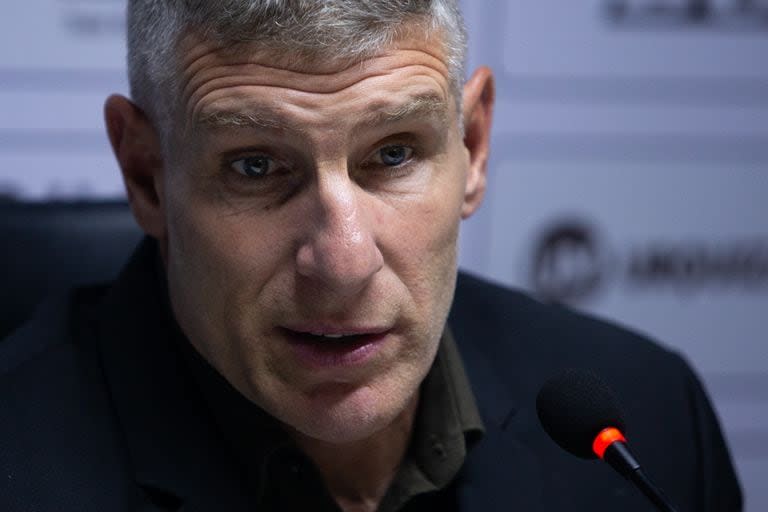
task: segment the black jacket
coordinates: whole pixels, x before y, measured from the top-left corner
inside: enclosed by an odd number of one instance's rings
[[[195,386],[187,377],[172,346],[157,277],[153,275],[156,258],[154,244],[144,242],[113,287],[81,288],[45,304],[30,322],[0,344],[0,510],[7,512],[189,511],[248,511],[251,496],[232,454],[218,434]],[[543,305],[523,295],[461,274],[449,322],[460,351],[486,427],[485,437],[471,451],[459,476],[445,492],[410,504],[427,510],[496,511],[652,511],[644,497],[599,461],[582,461],[564,452],[545,435],[536,418],[535,397],[543,381],[565,367],[592,368],[614,387],[624,406],[632,448],[646,470],[682,512],[741,511],[741,494],[718,424],[699,381],[680,357],[633,333],[556,306]]]

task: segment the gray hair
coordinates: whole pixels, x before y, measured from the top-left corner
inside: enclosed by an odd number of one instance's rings
[[[464,76],[464,62],[466,51],[466,35],[457,0],[128,0],[128,71],[132,98],[164,132],[164,125],[172,119],[178,68],[176,51],[180,38],[192,30],[226,47],[254,43],[264,48],[307,57],[319,56],[346,59],[365,58],[395,40],[401,35],[406,23],[417,23],[427,36],[438,32],[443,43],[452,91],[458,103]]]

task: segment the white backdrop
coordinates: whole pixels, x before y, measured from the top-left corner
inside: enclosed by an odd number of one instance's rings
[[[647,1],[481,0],[463,2],[471,37],[470,66],[489,63],[497,73],[498,95],[489,193],[483,210],[465,225],[461,246],[461,264],[476,273],[611,318],[648,333],[682,352],[695,364],[711,391],[731,445],[746,493],[749,512],[768,510],[768,491],[764,476],[768,471],[768,353],[764,333],[768,331],[768,19],[766,0],[651,0]],[[0,195],[30,199],[122,196],[122,187],[102,127],[102,103],[108,92],[127,92],[123,58],[122,0],[29,0],[15,3],[0,20]]]

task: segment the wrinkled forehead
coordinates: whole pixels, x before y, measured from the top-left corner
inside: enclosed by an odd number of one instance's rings
[[[325,52],[278,49],[261,43],[222,44],[191,33],[180,40],[178,48],[177,123],[182,123],[187,133],[198,125],[216,121],[269,123],[268,116],[259,116],[259,108],[253,116],[247,109],[258,105],[246,104],[254,99],[254,91],[279,103],[286,91],[295,91],[329,97],[347,89],[354,90],[360,102],[383,103],[388,94],[404,96],[409,104],[402,104],[402,109],[445,116],[456,111],[456,98],[441,38],[410,35],[368,54],[342,55]],[[378,77],[395,74],[401,79],[395,91],[390,80],[388,90],[377,90]],[[244,115],[238,118],[238,107],[243,106]],[[354,86],[364,81],[368,87]],[[404,116],[395,112],[392,117]],[[393,101],[391,106],[401,108]]]
[[[269,62],[272,66],[295,71],[313,71],[330,73],[364,60],[374,52],[362,53],[341,53],[328,48],[287,47],[275,41],[224,41],[209,37],[194,30],[188,30],[177,42],[176,48],[177,62],[177,71],[183,74],[194,67],[195,63],[217,60],[224,62],[236,60],[249,59]]]
[[[337,38],[334,31],[327,36],[314,39],[298,36],[292,40],[290,35],[297,27],[288,27],[285,32],[289,35],[278,39],[267,33],[261,37],[257,34],[249,34],[239,39],[233,39],[226,33],[220,33],[190,25],[183,27],[174,44],[177,55],[194,57],[197,52],[215,49],[219,54],[232,56],[245,53],[263,52],[270,55],[276,65],[284,67],[294,66],[298,68],[307,67],[318,69],[325,67],[329,70],[365,59],[394,46],[419,43],[430,46],[432,52],[445,60],[448,53],[448,38],[445,29],[437,26],[429,16],[413,15],[389,27],[382,25],[372,25],[368,31],[356,33],[361,39],[350,40],[347,34],[339,33]]]

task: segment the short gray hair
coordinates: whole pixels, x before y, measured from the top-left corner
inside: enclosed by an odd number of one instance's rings
[[[466,51],[466,32],[456,0],[128,0],[128,71],[132,98],[163,131],[173,112],[178,69],[176,51],[180,38],[192,30],[224,46],[235,46],[252,43],[270,50],[283,51],[302,56],[328,56],[345,59],[365,58],[395,40],[401,35],[406,23],[417,22],[427,35],[438,32],[443,42],[452,90],[458,102],[464,77],[464,63]]]

